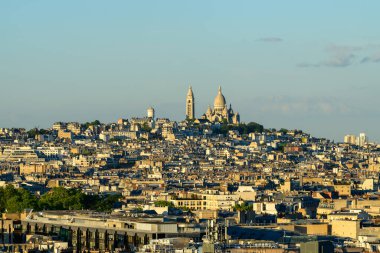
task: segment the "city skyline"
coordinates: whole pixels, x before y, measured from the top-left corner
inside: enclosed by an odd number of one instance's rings
[[[140,113],[136,114],[127,113],[116,118],[104,121],[104,116],[100,115],[96,118],[87,118],[84,120],[70,118],[70,117],[58,119],[54,121],[49,122],[45,125],[36,125],[28,127],[22,126],[0,126],[0,128],[5,127],[19,127],[28,129],[37,128],[51,128],[54,122],[90,122],[95,120],[99,120],[104,123],[109,123],[116,122],[118,118],[128,118],[139,117],[144,116],[147,112],[147,110],[151,110],[156,111],[156,107],[150,103],[149,105],[142,109]],[[181,106],[179,102],[177,105],[182,107],[177,107],[173,106],[172,108],[178,109],[182,108],[183,112],[180,117],[174,115],[174,119],[167,116],[168,114],[173,116],[170,111],[162,112],[158,112],[158,115],[154,113],[156,118],[169,118],[170,120],[181,121],[186,119],[187,117],[188,95],[188,94],[181,100],[186,100]],[[194,119],[200,119],[204,117],[206,113],[206,109],[197,107],[199,111],[197,111],[196,106],[197,102],[193,101]],[[358,134],[362,132],[352,132],[342,133],[342,136],[338,136],[336,139],[330,138],[332,141],[343,142],[345,135],[354,135]],[[302,130],[313,135],[313,132],[300,128],[287,128],[283,126],[273,127],[268,127],[264,125],[265,128],[270,129],[280,129],[282,128],[292,130]],[[206,108],[210,108],[212,104],[212,95],[208,98],[209,104],[208,102]],[[242,123],[256,122],[257,123],[262,124],[262,122],[252,120],[244,121],[243,119]],[[193,91],[193,86],[189,85],[189,90]],[[372,138],[369,141],[377,143],[377,141]],[[317,136],[323,138],[329,138],[328,136]],[[202,101],[200,106],[204,106],[204,101]],[[192,94],[194,101],[196,96]],[[221,90],[221,86],[218,87],[219,91]],[[230,102],[227,102],[226,105],[231,104]],[[158,107],[161,108],[162,105]]]
[[[305,253],[380,252],[380,99],[379,70],[380,64],[379,1],[330,0],[306,1],[209,0],[177,1],[74,0],[56,1],[0,0],[0,173],[0,252],[107,253]]]
[[[182,120],[184,113],[184,99],[189,83],[194,88],[197,103],[196,118],[211,104],[216,88],[221,85],[230,102],[239,110],[242,122],[256,121],[268,128],[301,129],[316,136],[342,141],[344,135],[366,132],[371,140],[380,141],[380,134],[377,130],[380,112],[377,95],[380,90],[377,74],[379,63],[380,39],[374,21],[379,19],[376,12],[380,4],[375,1],[360,3],[352,1],[316,4],[298,2],[293,4],[279,3],[275,4],[243,1],[238,5],[224,1],[203,3],[199,2],[180,4],[172,1],[144,4],[119,1],[109,4],[98,1],[84,2],[67,1],[59,3],[44,1],[31,4],[25,1],[0,3],[0,28],[4,38],[0,43],[0,80],[3,97],[0,103],[0,127],[49,127],[54,121],[90,121],[96,119],[106,122],[116,121],[118,117],[144,116],[146,107],[153,105],[159,117],[167,117],[173,120]],[[360,11],[367,15],[358,15]]]

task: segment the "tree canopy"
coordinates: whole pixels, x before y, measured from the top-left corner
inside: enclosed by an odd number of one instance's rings
[[[159,200],[160,201],[155,201],[154,204],[156,207],[166,207],[166,206],[170,207],[174,207],[174,204],[173,203],[169,201]]]
[[[247,134],[255,132],[263,132],[264,128],[263,125],[253,122],[251,122],[247,124],[243,123],[237,125],[233,125],[225,123],[223,123],[219,129],[215,130],[215,133],[223,134],[227,134],[229,130],[236,130],[241,134]]]
[[[241,204],[237,204],[232,208],[236,211],[246,211],[253,210],[253,205],[251,204],[247,204],[249,203],[245,202]]]
[[[48,192],[42,195],[39,199],[28,191],[22,188],[16,189],[11,185],[7,185],[6,187],[0,188],[0,212],[16,213],[24,210],[24,209],[47,210],[79,210],[86,209],[98,211],[110,211],[113,207],[115,203],[119,201],[120,195],[98,196],[100,195],[86,195],[79,189],[68,189],[61,187],[54,188]]]
[[[152,129],[148,124],[146,121],[142,126],[141,124],[141,129],[146,132],[150,132]]]
[[[28,191],[22,188],[16,189],[11,185],[8,185],[0,189],[0,212],[6,212],[4,211],[11,213],[16,212],[20,212],[25,209],[28,208],[36,208],[38,204],[37,198]]]
[[[79,210],[84,208],[84,204],[85,195],[78,190],[74,189],[66,189],[62,187],[53,188],[53,189],[40,197],[39,204],[39,208],[43,210]]]
[[[32,129],[31,129],[27,132],[28,138],[35,138],[36,135],[43,134],[48,134],[49,132],[48,130],[42,129],[34,128]]]
[[[86,129],[90,126],[96,126],[101,125],[101,122],[99,120],[95,120],[91,122],[87,122],[81,125],[82,127],[82,128]]]

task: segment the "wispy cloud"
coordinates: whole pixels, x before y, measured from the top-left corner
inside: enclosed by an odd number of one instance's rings
[[[327,60],[322,62],[321,64],[324,66],[337,67],[345,67],[349,66],[353,64],[356,57],[354,54],[336,54],[338,55],[333,55],[328,59]]]
[[[378,52],[374,53],[374,54],[370,56],[366,56],[362,58],[361,63],[379,63],[380,61],[380,52]]]
[[[316,62],[303,62],[296,65],[299,67],[305,68],[312,67],[347,67],[359,63],[376,63],[380,62],[380,52],[372,52],[379,47],[375,44],[369,44],[365,46],[346,46],[342,45],[330,44],[325,49],[326,59]],[[369,56],[364,55],[366,54],[369,55]]]
[[[357,56],[353,53],[362,50],[362,48],[361,47],[351,46],[344,46],[332,44],[327,46],[325,50],[329,54],[329,58],[325,61],[321,63],[325,66],[338,67],[345,67],[349,66],[353,64],[356,57]]]
[[[321,97],[306,97],[302,98],[298,97],[282,96],[275,96],[271,97],[267,97],[263,103],[259,103],[263,106],[260,107],[261,112],[270,113],[291,114],[324,115],[341,114],[345,114],[353,112],[353,109],[343,101],[339,100],[335,98]]]
[[[283,42],[283,39],[278,37],[265,37],[257,39],[257,41],[262,42]]]

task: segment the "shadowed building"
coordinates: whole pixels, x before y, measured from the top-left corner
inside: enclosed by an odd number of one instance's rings
[[[116,248],[129,250],[135,247],[148,244],[150,240],[157,239],[179,237],[185,237],[196,240],[200,240],[200,232],[188,233],[183,233],[178,230],[178,224],[174,222],[164,222],[163,219],[133,218],[122,216],[116,216],[96,213],[73,211],[50,211],[42,213],[30,213],[21,217],[21,220],[9,220],[1,224],[3,227],[1,231],[7,231],[8,228],[11,233],[1,233],[1,237],[8,237],[12,243],[18,238],[26,238],[27,235],[42,235],[53,236],[64,242],[68,242],[68,246],[73,249],[73,252],[81,252],[91,250],[102,251],[115,251]]]

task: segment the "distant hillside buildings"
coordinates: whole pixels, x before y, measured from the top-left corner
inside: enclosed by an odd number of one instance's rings
[[[365,133],[360,133],[359,136],[351,135],[346,135],[344,138],[344,143],[346,143],[354,145],[363,146],[367,144],[368,143],[368,139]]]

